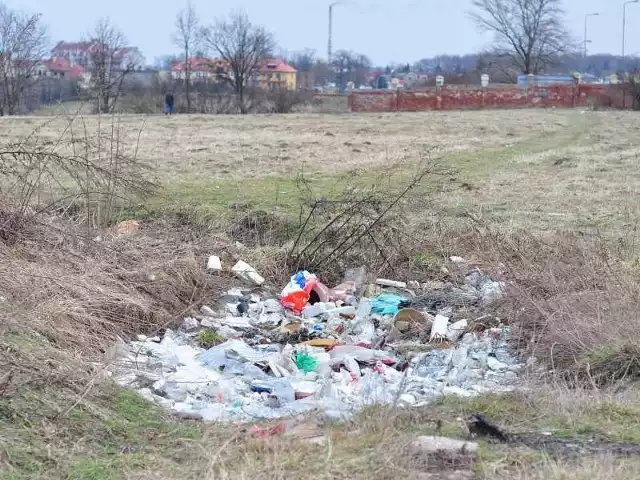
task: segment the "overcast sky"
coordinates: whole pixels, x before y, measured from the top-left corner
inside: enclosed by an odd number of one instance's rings
[[[382,65],[392,61],[409,62],[443,53],[455,54],[472,53],[487,45],[491,37],[479,33],[466,15],[472,0],[345,0],[344,4],[334,8],[334,50],[347,49],[368,55],[375,64]],[[126,35],[130,44],[140,47],[149,64],[157,57],[177,51],[170,41],[176,13],[185,3],[179,0],[110,0],[98,3],[87,0],[4,0],[10,7],[44,14],[44,21],[49,25],[52,41],[82,39],[101,16],[109,17]],[[316,50],[320,56],[326,57],[327,45],[327,13],[330,0],[242,0],[227,2],[211,0],[192,0],[203,23],[210,23],[217,17],[227,15],[232,8],[244,9],[253,22],[262,24],[273,32],[281,48],[291,51],[308,47]],[[599,12],[599,16],[589,18],[589,53],[621,53],[622,0],[565,0],[568,26],[579,42],[583,39],[585,13]],[[629,55],[640,52],[640,4],[627,5],[627,28],[626,51]]]

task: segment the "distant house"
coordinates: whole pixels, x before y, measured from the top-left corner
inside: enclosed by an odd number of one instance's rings
[[[296,90],[297,86],[297,70],[293,67],[282,60],[278,59],[264,61],[259,70],[259,74],[257,80],[258,84],[261,88],[268,89],[284,88],[288,90]]]
[[[64,58],[53,58],[51,59],[43,60],[36,66],[35,71],[37,76],[42,77],[64,78],[71,80],[83,80],[85,72],[85,69],[79,65],[72,65],[68,59]]]
[[[171,69],[171,77],[175,79],[185,80],[187,70],[191,72],[190,76],[193,81],[212,81],[216,80],[218,76],[224,74],[227,70],[225,62],[219,59],[211,58],[207,58],[191,57],[187,61],[182,60],[175,63]]]
[[[99,53],[101,46],[95,42],[67,42],[61,41],[52,49],[51,54],[52,59],[67,59],[71,66],[80,66],[86,71],[90,71],[92,58]],[[124,47],[114,50],[112,55],[113,59],[116,63],[114,67],[118,70],[134,69],[137,70],[143,67],[145,60],[138,47]]]
[[[59,41],[52,50],[51,53],[52,58],[64,58],[69,61],[71,65],[78,65],[86,69],[89,65],[90,59],[90,52],[92,44],[91,42],[71,42]]]
[[[227,62],[221,59],[211,58],[200,58],[194,57],[187,61],[183,60],[176,62],[171,69],[171,76],[175,79],[184,80],[188,69],[190,69],[192,81],[217,81],[224,77],[232,77],[233,73],[231,72]],[[297,70],[282,60],[273,59],[263,62],[257,70],[253,72],[251,81],[261,88],[270,89],[282,87],[291,90],[295,90],[297,86]]]
[[[385,75],[385,70],[377,69],[370,69],[365,73],[364,78],[365,82],[371,85],[375,83],[378,78],[384,75]]]

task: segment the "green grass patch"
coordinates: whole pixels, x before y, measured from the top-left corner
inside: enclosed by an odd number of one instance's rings
[[[198,344],[201,348],[208,349],[220,344],[224,342],[224,338],[216,332],[212,330],[204,330],[200,332],[198,339]]]

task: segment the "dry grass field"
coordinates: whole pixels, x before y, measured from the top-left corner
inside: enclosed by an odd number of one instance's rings
[[[303,174],[316,197],[332,196],[348,183],[379,182],[381,171],[390,183],[399,182],[422,164],[436,160],[449,173],[443,183],[441,175],[428,182],[430,198],[441,213],[454,216],[463,212],[517,226],[546,228],[566,227],[602,230],[628,228],[639,215],[640,172],[638,165],[640,123],[633,112],[596,112],[541,110],[470,111],[349,115],[181,116],[123,116],[116,119],[120,147],[152,167],[155,178],[163,185],[162,197],[147,203],[144,208],[153,211],[159,206],[189,206],[222,214],[230,205],[242,203],[256,207],[295,206],[299,199],[295,178]],[[87,116],[74,118],[0,118],[0,143],[9,143],[28,136],[55,147],[55,151],[69,153],[74,138],[112,130],[112,119]]]
[[[466,434],[458,418],[473,412],[483,412],[513,432],[551,432],[555,438],[640,443],[640,352],[636,339],[640,321],[638,222],[640,218],[640,117],[634,112],[522,110],[345,115],[42,117],[0,118],[0,148],[3,202],[12,205],[27,197],[36,211],[44,199],[57,205],[5,228],[15,210],[0,208],[0,408],[0,479],[43,478],[90,479],[381,478],[640,479],[640,459],[619,460],[607,450],[581,458],[554,456],[555,452],[482,443],[474,470],[452,472],[412,455],[408,446],[415,435],[436,433],[435,419],[441,419],[440,433],[457,437]],[[496,313],[511,322],[522,353],[536,355],[543,372],[533,371],[522,392],[506,396],[490,395],[469,399],[446,398],[431,407],[412,410],[372,409],[348,425],[309,424],[327,437],[327,444],[317,445],[286,437],[268,442],[249,440],[241,427],[178,422],[136,396],[111,385],[101,369],[116,338],[172,326],[203,300],[214,298],[233,280],[203,275],[203,260],[212,253],[249,260],[274,284],[291,274],[283,252],[293,240],[287,228],[298,225],[306,200],[356,198],[359,192],[375,192],[376,198],[392,198],[426,168],[430,171],[404,196],[384,228],[402,235],[401,253],[391,257],[393,272],[425,281],[440,275],[449,255],[460,255],[504,276],[514,288]],[[114,151],[150,166],[146,175],[157,187],[145,198],[119,196],[104,225],[96,223],[88,185],[111,189],[119,172]],[[141,231],[131,236],[114,235],[113,224],[128,217],[141,220]],[[53,157],[88,166],[62,172],[54,169]],[[363,248],[353,257],[376,269],[380,261]],[[238,233],[262,229],[257,241],[237,245]],[[9,168],[18,159],[30,171],[29,183]],[[257,212],[268,224],[246,223]]]

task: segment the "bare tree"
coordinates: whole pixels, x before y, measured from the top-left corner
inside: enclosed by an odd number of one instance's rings
[[[189,0],[186,7],[177,14],[175,26],[176,30],[173,37],[173,41],[176,46],[181,49],[184,61],[184,84],[187,106],[187,113],[191,113],[191,75],[192,71],[191,58],[194,52],[199,49],[200,41],[200,34],[199,23],[196,11]]]
[[[32,87],[43,77],[38,75],[38,67],[46,52],[48,44],[47,28],[42,23],[40,14],[27,14],[9,9],[6,5],[0,3],[0,116],[17,114],[26,94],[31,93]]]
[[[219,73],[219,77],[231,85],[235,92],[240,112],[244,114],[248,112],[249,108],[247,101],[247,88],[254,75],[258,75],[258,70],[262,61],[269,57],[274,50],[275,44],[272,34],[262,27],[252,24],[247,15],[241,12],[237,12],[232,14],[228,20],[220,20],[214,25],[203,30],[203,41],[205,46],[216,54],[227,66],[226,71]]]
[[[294,52],[288,56],[287,61],[290,65],[294,66],[299,72],[306,72],[310,71],[313,67],[316,61],[316,54],[315,50],[309,49],[305,49],[300,51]]]
[[[297,84],[302,88],[309,89],[313,87],[315,83],[314,72],[313,72],[316,61],[316,51],[309,49],[305,49],[301,51],[295,52],[288,56],[287,62],[297,70],[298,74]]]
[[[567,49],[570,37],[567,28],[563,22],[564,12],[562,8],[561,0],[473,0],[474,11],[469,14],[481,30],[491,32],[495,35],[494,48],[492,53],[494,57],[505,59],[511,67],[525,74],[537,74],[556,61],[561,54]]]
[[[371,62],[367,56],[343,50],[341,50],[333,54],[332,65],[336,73],[337,73],[338,83],[341,88],[345,88],[348,81],[354,81],[357,83],[363,83],[363,71],[371,67]]]
[[[122,32],[107,19],[101,19],[91,36],[89,50],[90,85],[96,102],[96,111],[103,113],[112,112],[122,91],[126,76],[140,66],[141,59],[136,49],[127,48],[127,39]]]

